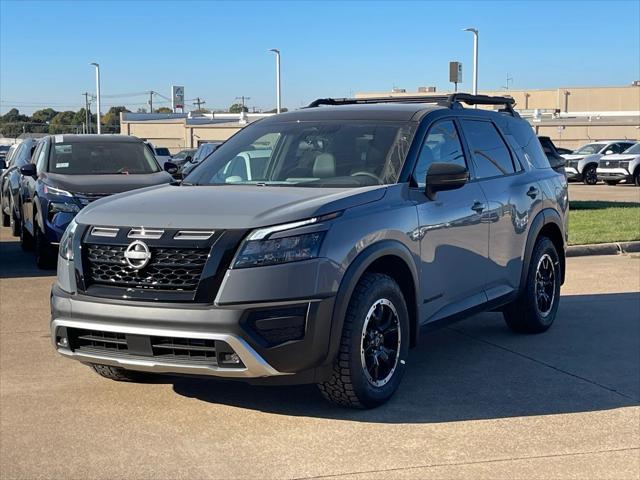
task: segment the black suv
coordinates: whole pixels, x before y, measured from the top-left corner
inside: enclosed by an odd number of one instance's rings
[[[57,279],[52,292],[52,340],[59,353],[92,366],[101,376],[126,381],[142,372],[205,375],[264,382],[317,383],[325,397],[344,406],[372,407],[387,401],[397,389],[409,358],[408,351],[426,331],[483,310],[500,310],[512,331],[537,334],[550,328],[556,315],[565,273],[566,212],[569,207],[565,174],[552,169],[531,126],[513,111],[513,98],[457,94],[445,97],[316,100],[307,108],[256,121],[229,139],[187,176],[184,182],[125,193],[89,206],[79,213],[61,240]],[[462,104],[498,106],[499,110],[464,108]]]

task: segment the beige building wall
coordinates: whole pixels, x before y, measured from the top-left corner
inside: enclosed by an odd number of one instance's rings
[[[172,119],[168,120],[121,121],[121,133],[134,136],[148,140],[156,146],[168,148],[173,155],[183,149],[190,148],[197,148],[200,143],[211,141],[224,141],[241,129],[244,125],[237,122],[199,125],[188,125],[186,119]]]

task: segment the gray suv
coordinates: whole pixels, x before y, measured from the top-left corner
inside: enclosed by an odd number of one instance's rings
[[[457,94],[441,98],[319,99],[306,108],[257,121],[235,134],[179,184],[151,187],[98,200],[79,213],[60,242],[57,279],[51,298],[53,344],[59,353],[89,365],[102,376],[116,380],[132,380],[145,373],[195,374],[276,383],[316,383],[326,398],[344,406],[367,408],[383,404],[397,389],[409,360],[408,351],[431,329],[484,310],[501,311],[510,329],[522,333],[542,333],[554,323],[565,273],[565,248],[568,199],[565,175],[552,169],[531,127],[514,112],[512,98]],[[466,108],[462,104],[496,106],[497,110]]]

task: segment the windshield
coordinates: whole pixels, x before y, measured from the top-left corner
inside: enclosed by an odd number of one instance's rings
[[[62,143],[53,143],[49,159],[49,172],[61,174],[81,175],[102,174],[146,174],[159,172],[160,168],[149,149],[141,142],[96,142]]]
[[[393,122],[342,121],[322,122],[258,123],[241,131],[221,146],[185,179],[185,183],[200,185],[249,184],[309,187],[325,187],[348,188],[396,183],[415,130],[414,124]]]
[[[626,154],[640,154],[640,143],[637,143],[629,148],[622,153]]]
[[[168,148],[160,147],[156,147],[155,149],[155,153],[160,156],[170,156],[170,152],[169,152]]]
[[[573,152],[573,154],[582,155],[586,155],[595,154],[599,152],[605,145],[606,144],[598,143],[591,143],[593,144],[588,144],[581,147]]]

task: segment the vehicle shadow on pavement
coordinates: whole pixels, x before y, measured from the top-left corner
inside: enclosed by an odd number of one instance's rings
[[[542,335],[517,335],[508,330],[499,313],[481,314],[442,330],[430,333],[410,355],[407,369],[399,390],[387,405],[368,411],[349,410],[327,404],[315,386],[258,386],[237,382],[192,378],[173,378],[174,391],[180,395],[208,402],[278,414],[378,423],[430,423],[598,411],[640,404],[640,296],[637,292],[616,294],[564,296],[556,323],[552,329]]]
[[[57,275],[55,269],[50,269],[46,270],[40,269],[36,266],[34,252],[26,252],[21,249],[19,241],[2,241],[0,244],[0,278],[13,278],[32,277],[53,276]]]

